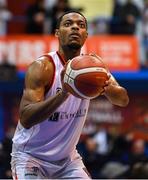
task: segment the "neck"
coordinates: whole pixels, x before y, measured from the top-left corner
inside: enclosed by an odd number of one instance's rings
[[[71,59],[79,55],[80,55],[81,48],[77,49],[73,49],[66,46],[67,47],[60,47],[58,51],[59,52],[62,57],[63,55],[64,60],[67,61],[70,59]]]

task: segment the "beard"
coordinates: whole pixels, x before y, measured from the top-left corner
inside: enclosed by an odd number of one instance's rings
[[[70,44],[69,44],[66,46],[70,49],[75,50],[79,50],[81,47],[81,45],[76,43],[72,43]]]

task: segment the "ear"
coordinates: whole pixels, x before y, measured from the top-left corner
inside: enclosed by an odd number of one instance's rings
[[[88,36],[88,31],[86,34],[86,39]]]
[[[59,29],[56,29],[55,32],[55,36],[58,37],[59,37]]]
[[[86,32],[85,38],[86,40],[88,36],[88,32]]]

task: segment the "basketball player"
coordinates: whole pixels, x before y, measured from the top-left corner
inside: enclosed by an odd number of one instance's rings
[[[59,41],[59,47],[58,51],[49,53],[42,56],[30,65],[27,71],[25,79],[25,87],[20,106],[20,118],[13,140],[12,159],[11,163],[12,169],[13,179],[76,179],[88,179],[90,178],[82,161],[80,156],[77,151],[76,148],[87,114],[89,104],[89,100],[85,99],[81,99],[69,94],[63,87],[61,73],[64,68],[65,63],[76,56],[80,55],[81,49],[87,37],[87,20],[80,12],[72,11],[64,14],[59,20],[55,35]],[[104,94],[109,100],[113,104],[121,106],[126,106],[128,103],[128,96],[126,91],[123,87],[119,86],[115,79],[111,76],[109,80],[106,84]]]

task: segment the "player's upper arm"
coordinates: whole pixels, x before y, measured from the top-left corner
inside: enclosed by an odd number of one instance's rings
[[[50,88],[52,84],[54,76],[55,71],[53,62],[48,60],[50,59],[49,58],[44,56],[42,57],[31,64],[27,71],[25,79],[25,87],[22,99],[24,105],[26,105],[26,103],[33,103],[41,101],[44,99],[45,92],[46,88]]]

